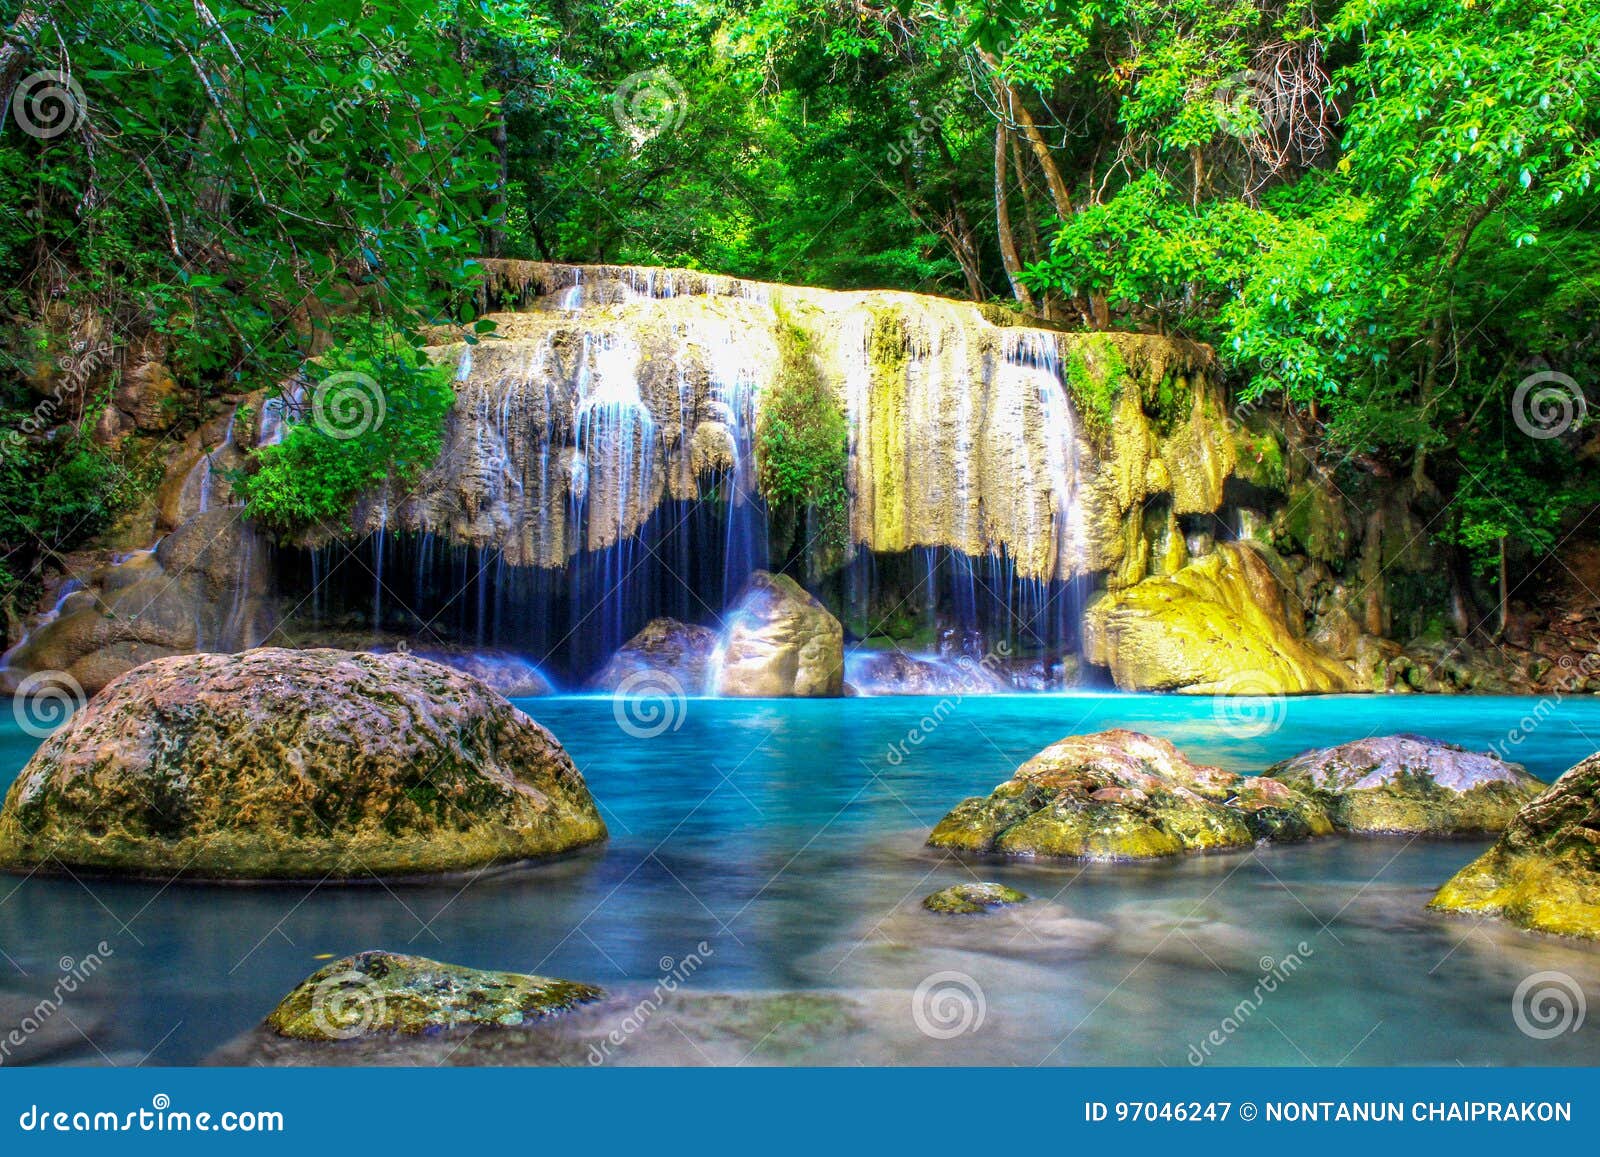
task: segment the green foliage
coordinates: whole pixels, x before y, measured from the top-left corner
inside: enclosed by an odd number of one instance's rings
[[[402,491],[414,484],[439,455],[445,422],[454,399],[450,369],[419,357],[402,341],[378,339],[363,349],[349,346],[313,364],[312,382],[281,442],[255,450],[251,467],[234,481],[249,506],[253,520],[286,536],[312,530],[345,533],[353,502],[386,483]]]
[[[843,547],[848,535],[848,426],[845,414],[839,408],[813,352],[809,335],[800,326],[786,320],[780,331],[780,362],[777,375],[762,392],[757,428],[758,487],[769,504],[794,509],[810,506],[820,521],[822,545],[831,548]]]
[[[1126,368],[1119,350],[1113,343],[1104,339],[1088,338],[1083,344],[1092,354],[1092,358],[1075,349],[1065,361],[1066,384],[1075,407],[1092,438],[1103,443],[1109,438],[1114,408],[1126,381]]]

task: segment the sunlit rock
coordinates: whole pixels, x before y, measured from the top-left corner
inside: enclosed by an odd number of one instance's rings
[[[740,697],[836,697],[843,692],[843,632],[841,624],[825,607],[789,577],[757,571],[728,616],[724,642],[714,673],[717,694]]]

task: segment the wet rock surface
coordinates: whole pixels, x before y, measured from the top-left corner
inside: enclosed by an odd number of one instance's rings
[[[410,656],[265,648],[234,655],[202,655],[155,660],[119,678],[41,745],[11,787],[0,815],[0,866],[22,870],[60,866],[148,876],[244,879],[372,877],[451,871],[561,852],[601,840],[607,833],[582,777],[555,737],[476,679],[441,665]]]

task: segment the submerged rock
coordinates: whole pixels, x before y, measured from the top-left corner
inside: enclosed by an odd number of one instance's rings
[[[1472,753],[1459,746],[1412,735],[1367,738],[1327,749],[1313,750],[1269,768],[1264,774],[1323,804],[1337,829],[1355,832],[1448,835],[1502,831],[1523,805],[1543,792],[1545,785],[1519,764],[1504,761],[1493,755]]]
[[[716,678],[717,694],[739,697],[825,697],[843,694],[843,629],[836,617],[788,576],[756,571],[729,617],[724,650]]]
[[[407,655],[265,648],[234,655],[201,655],[155,660],[119,678],[41,745],[12,786],[0,811],[0,867],[23,870],[58,865],[147,875],[242,879],[371,877],[447,871],[558,853],[606,838],[606,830],[582,777],[555,737],[479,681],[447,667]]]
[[[1165,740],[1123,729],[1063,739],[1040,752],[988,796],[968,799],[947,814],[930,835],[929,845],[973,852],[993,852],[1101,860],[1151,859],[1183,853],[1252,846],[1258,837],[1243,809],[1231,805],[1242,778],[1219,768],[1193,764]]]
[[[1594,755],[1570,768],[1551,787],[1516,813],[1497,843],[1446,883],[1431,901],[1431,908],[1496,917],[1531,930],[1600,941],[1600,755]]]
[[[1026,902],[1029,898],[1026,894],[1001,884],[985,882],[959,884],[941,890],[924,898],[922,905],[926,910],[946,914],[971,914],[987,911],[993,908],[1009,906]]]
[[[675,681],[685,693],[701,693],[708,685],[711,661],[717,645],[717,634],[709,628],[662,617],[651,621],[611,657],[603,669],[591,679],[589,684],[593,689],[616,692],[629,690],[652,674]]]
[[[959,695],[1000,693],[1013,687],[998,663],[989,664],[966,655],[952,657],[911,655],[897,649],[884,651],[853,651],[846,659],[850,685],[865,695]]]
[[[537,665],[527,658],[510,652],[456,647],[411,645],[408,650],[411,655],[451,667],[481,681],[494,691],[507,698],[541,697],[554,693],[555,688]]]
[[[266,1026],[281,1036],[310,1041],[342,1041],[379,1034],[415,1035],[462,1027],[518,1027],[604,998],[602,989],[575,982],[506,972],[477,970],[416,956],[369,950],[328,964],[301,983],[267,1016]]]
[[[1353,688],[1351,669],[1303,637],[1303,624],[1286,597],[1286,586],[1274,572],[1265,549],[1256,543],[1219,543],[1211,553],[1169,575],[1151,578],[1107,595],[1089,609],[1084,618],[1084,653],[1089,662],[1109,668],[1116,685],[1123,690],[1166,690],[1200,694],[1259,695],[1344,691]]]

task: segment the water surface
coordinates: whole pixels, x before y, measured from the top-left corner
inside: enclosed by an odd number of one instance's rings
[[[1355,838],[1136,866],[965,860],[921,847],[928,829],[960,798],[986,792],[1045,744],[1069,734],[1125,725],[1171,739],[1192,758],[1247,772],[1311,747],[1406,730],[1485,749],[1497,744],[1547,780],[1600,747],[1600,701],[1563,702],[1513,748],[1506,739],[1535,701],[1509,698],[1337,697],[1292,700],[1260,714],[1275,730],[1248,736],[1250,711],[1218,718],[1211,698],[1100,695],[809,701],[691,701],[645,738],[627,704],[583,696],[522,702],[564,741],[587,777],[613,834],[609,844],[560,861],[422,885],[235,887],[0,876],[0,1009],[52,988],[62,968],[106,942],[113,954],[61,1011],[71,1018],[53,1061],[195,1064],[253,1027],[288,989],[332,955],[380,946],[466,964],[591,980],[631,1000],[695,953],[702,958],[655,1022],[613,1052],[617,1062],[1163,1064],[1588,1064],[1600,1061],[1600,1033],[1589,1026],[1542,1040],[1519,1029],[1512,997],[1530,974],[1556,971],[1600,999],[1600,951],[1423,910],[1430,893],[1487,842]],[[755,1034],[735,995],[798,991],[837,995],[848,1017],[800,1032],[778,1022]],[[917,907],[926,893],[971,878],[1004,881],[1036,898],[1011,914],[937,918]],[[0,732],[0,783],[9,783],[35,745],[13,727]]]

